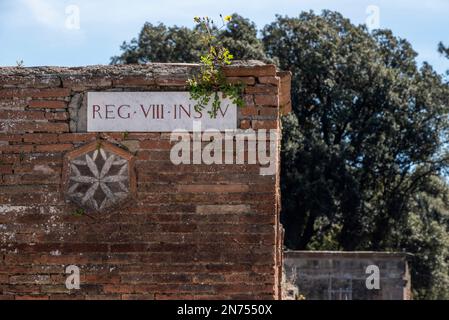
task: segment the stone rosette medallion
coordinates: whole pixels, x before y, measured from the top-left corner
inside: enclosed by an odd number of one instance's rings
[[[63,190],[65,198],[70,201],[89,212],[100,212],[105,211],[119,205],[132,196],[135,192],[136,181],[134,171],[134,162],[133,155],[122,149],[105,141],[95,141],[66,154],[64,159],[63,184]]]

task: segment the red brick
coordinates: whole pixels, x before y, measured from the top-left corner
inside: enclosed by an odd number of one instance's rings
[[[156,85],[161,86],[165,86],[182,87],[186,87],[187,85],[187,77],[179,77],[179,78],[164,76],[158,76],[156,79]]]
[[[44,112],[38,111],[26,111],[0,110],[0,119],[12,120],[16,121],[25,120],[44,120],[46,119],[45,114]]]
[[[273,95],[277,94],[278,90],[278,87],[270,85],[260,84],[253,86],[247,86],[245,89],[245,93],[248,94],[273,94]]]
[[[237,66],[233,66],[225,67],[223,71],[224,71],[224,74],[228,77],[244,77],[251,76],[255,77],[266,76],[275,76],[276,74],[276,69],[275,65],[271,65],[249,66],[245,67]]]
[[[27,295],[36,294],[36,295],[40,294],[40,290],[38,285],[9,285],[5,291],[5,292],[18,294],[19,295]]]
[[[277,106],[278,104],[278,97],[275,95],[255,95],[254,97],[256,106],[257,105],[270,106]]]
[[[53,143],[57,143],[58,141],[58,135],[56,134],[42,133],[38,133],[34,134],[24,134],[23,137],[23,141],[26,143],[44,144]]]
[[[8,88],[19,87],[45,88],[54,87],[60,87],[61,83],[60,77],[56,75],[47,75],[39,78],[35,77],[25,77],[22,75],[8,75],[8,76],[0,78],[0,87]]]
[[[239,128],[242,129],[246,130],[247,129],[251,128],[251,121],[249,120],[243,120],[239,122],[241,123],[240,124]]]
[[[140,147],[143,149],[166,150],[171,148],[171,142],[167,140],[145,140],[140,142]]]
[[[18,275],[10,276],[9,281],[10,284],[47,284],[50,282],[50,278],[48,275],[44,275],[33,274],[29,275]]]
[[[4,89],[0,90],[0,98],[25,98],[29,97],[36,98],[53,98],[69,96],[71,91],[70,89],[60,88],[36,89],[26,88],[28,89]]]
[[[243,97],[244,101],[244,105],[247,106],[254,106],[254,96],[252,95],[244,95]]]
[[[59,142],[65,143],[69,142],[73,143],[84,142],[92,141],[96,139],[96,134],[94,133],[63,133],[65,134],[61,134],[58,136]]]
[[[108,245],[103,243],[63,243],[62,246],[61,251],[66,252],[76,252],[74,253],[83,252],[107,252],[108,250]]]
[[[279,112],[280,111],[276,108],[268,107],[261,107],[259,108],[258,109],[258,115],[263,116],[277,116]]]
[[[92,76],[73,76],[63,77],[63,87],[72,89],[73,91],[78,92],[84,91],[90,88],[96,88],[94,89],[103,88],[108,88],[112,87],[112,80],[107,76]]]
[[[37,145],[35,148],[36,152],[62,152],[70,150],[74,147],[73,146],[72,144],[51,144],[49,145]]]
[[[17,142],[22,142],[22,138],[23,138],[21,134],[1,134],[0,132],[0,141]]]
[[[244,184],[226,185],[193,185],[178,185],[178,192],[195,193],[203,193],[201,192],[210,193],[238,193],[245,192],[249,191],[249,186]]]
[[[228,83],[237,84],[254,85],[255,83],[255,78],[253,77],[229,77],[226,79]]]
[[[122,294],[121,297],[124,300],[154,300],[155,297],[154,294],[153,294],[147,293],[149,294]]]
[[[119,275],[108,273],[104,273],[100,274],[81,274],[80,281],[84,283],[93,283],[91,284],[107,283],[111,284],[120,283],[121,279]]]
[[[85,298],[87,300],[120,300],[121,296],[117,294],[116,295],[112,295],[100,294],[94,295],[88,294],[90,295],[86,295]],[[144,299],[140,299],[138,300],[142,300]],[[123,300],[123,297],[122,298]]]
[[[11,174],[12,172],[12,168],[14,168],[10,165],[0,165],[0,174]]]
[[[5,123],[0,123],[0,130],[10,133],[15,133],[38,132],[43,132],[43,133],[47,132],[51,133],[56,132],[69,132],[69,127],[67,123],[60,123],[38,122],[23,122]]]
[[[132,285],[122,285],[124,284],[118,285],[114,285],[106,284],[108,285],[104,285],[103,289],[105,293],[122,293],[127,294],[136,292],[135,291],[135,287]]]
[[[64,121],[69,119],[69,114],[66,112],[46,112],[45,114],[45,118],[48,120],[60,121]]]
[[[101,138],[108,140],[114,140],[121,141],[125,139],[126,135],[125,133],[121,132],[109,132],[105,133],[100,133]]]
[[[149,247],[145,244],[141,243],[137,243],[133,244],[115,244],[111,245],[111,252],[142,252],[146,251],[147,247]]]
[[[252,123],[252,128],[256,130],[259,129],[274,129],[278,128],[278,121],[276,120],[254,120]]]
[[[70,95],[71,91],[70,89],[62,88],[56,88],[52,89],[41,89],[38,93],[30,95],[32,97],[44,98],[48,98],[65,97]]]
[[[53,100],[31,100],[29,103],[29,107],[32,108],[36,108],[55,109],[62,109],[67,107],[67,103],[65,101]]]
[[[290,102],[286,104],[281,106],[280,109],[280,111],[282,115],[286,115],[290,113],[292,110],[292,106],[291,102]]]
[[[34,148],[34,146],[32,145],[0,145],[0,152],[5,153],[26,153],[33,152]]]
[[[15,300],[49,300],[49,296],[47,295],[16,295],[15,298]]]
[[[161,133],[152,132],[140,133],[135,133],[131,132],[127,134],[127,138],[125,139],[138,140],[157,139],[161,138]]]
[[[279,96],[279,104],[282,105],[288,104],[291,101],[290,90],[289,88],[282,87],[281,92]]]
[[[156,84],[156,83],[155,79],[151,77],[139,76],[127,76],[122,78],[114,80],[113,81],[113,86],[120,87],[130,87],[147,86],[151,86]]]
[[[158,150],[142,150],[144,151],[139,151],[136,156],[137,158],[135,159],[140,160],[152,160],[169,161],[170,159],[170,152],[167,150],[162,151]]]
[[[19,162],[20,162],[20,156],[17,154],[0,154],[0,162],[4,164],[13,164]]]
[[[282,82],[291,82],[292,72],[290,71],[277,71],[276,75],[280,78]]]
[[[264,84],[266,84],[279,85],[280,81],[280,78],[276,76],[263,76],[258,78],[259,83]]]
[[[240,109],[240,114],[243,116],[248,116],[257,115],[258,113],[257,108],[253,106],[247,106],[249,107],[244,107]]]

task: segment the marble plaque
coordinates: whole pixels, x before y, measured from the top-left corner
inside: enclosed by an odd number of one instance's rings
[[[201,122],[201,130],[212,129],[223,130],[237,128],[237,106],[228,98],[222,99],[216,118],[211,118],[207,111],[211,109],[211,104],[199,113],[194,110],[194,102],[190,98],[190,92],[89,92],[87,99],[87,131],[92,132],[170,132],[176,129],[181,129],[192,131],[194,121]]]

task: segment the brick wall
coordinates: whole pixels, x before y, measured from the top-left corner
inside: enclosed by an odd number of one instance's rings
[[[292,251],[285,251],[284,256],[284,299],[294,299],[294,296],[302,295],[309,300],[411,300],[411,281],[406,253],[371,252]],[[373,272],[366,273],[368,266],[377,266],[379,271],[379,289],[368,289],[366,285],[367,279]]]
[[[259,165],[174,165],[169,160],[170,146],[169,133],[86,133],[85,124],[86,91],[186,91],[185,80],[199,66],[186,64],[150,64],[143,66],[99,66],[76,68],[39,67],[35,68],[0,68],[0,299],[162,299],[185,298],[265,299],[280,298],[281,242],[279,216],[279,175],[265,176],[259,174]],[[68,202],[62,194],[63,161],[66,153],[97,140],[106,141],[133,154],[135,163],[136,191],[134,198],[123,206],[95,214],[78,214],[76,206]],[[225,70],[229,81],[244,82],[246,106],[238,111],[239,127],[243,129],[279,128],[279,115],[290,110],[290,74],[276,71],[274,66],[252,61],[236,63]],[[65,268],[69,265],[77,265],[81,271],[81,290],[67,290]]]

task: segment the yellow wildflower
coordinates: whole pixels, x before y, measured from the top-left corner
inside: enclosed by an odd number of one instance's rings
[[[224,17],[224,19],[226,22],[230,22],[232,20],[232,16],[228,15]]]

